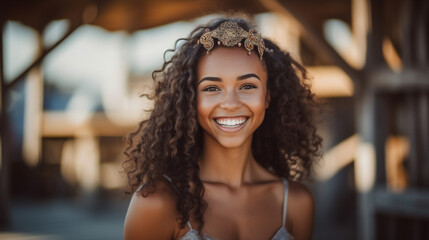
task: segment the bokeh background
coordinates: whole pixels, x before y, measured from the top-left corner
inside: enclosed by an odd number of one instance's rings
[[[174,47],[175,40],[188,34],[194,27],[228,11],[243,11],[253,16],[264,36],[273,40],[304,64],[312,77],[312,90],[324,101],[323,112],[318,115],[318,129],[324,140],[324,159],[314,166],[313,181],[307,183],[316,198],[314,239],[429,239],[429,1],[409,0],[246,0],[60,0],[17,0],[0,2],[0,12],[1,142],[0,177],[0,239],[122,239],[123,222],[130,197],[125,195],[126,181],[120,169],[125,135],[136,127],[139,120],[147,117],[152,103],[139,95],[151,91],[151,72],[162,65],[164,51]]]

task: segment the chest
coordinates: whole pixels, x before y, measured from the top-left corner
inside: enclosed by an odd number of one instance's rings
[[[205,214],[205,225],[203,231],[212,238],[225,240],[230,239],[270,239],[281,226],[282,220],[283,195],[282,186],[278,188],[274,187],[251,188],[236,192],[214,187],[206,187],[205,199],[208,203],[208,208]]]

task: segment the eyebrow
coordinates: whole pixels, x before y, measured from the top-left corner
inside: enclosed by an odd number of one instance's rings
[[[261,80],[258,75],[257,75],[253,73],[248,73],[250,74],[247,74],[237,77],[237,80],[243,80],[248,78],[252,78],[253,77],[259,79],[257,80]]]
[[[237,77],[237,80],[242,80],[254,77],[254,78],[258,78],[256,79],[261,80],[259,76],[253,73],[249,73],[249,74],[242,75]],[[204,81],[214,81],[221,82],[222,80],[221,78],[217,77],[211,77],[210,76],[202,78],[199,82],[199,84]]]

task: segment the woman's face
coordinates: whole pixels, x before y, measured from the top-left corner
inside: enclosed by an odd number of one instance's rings
[[[265,110],[268,106],[269,102],[269,97],[267,94],[267,74],[264,67],[257,54],[253,52],[250,57],[245,49],[236,47],[229,48],[223,47],[218,47],[200,59],[198,63],[197,72],[197,103],[198,121],[204,132],[204,137],[205,141],[214,141],[227,148],[232,148],[242,146],[246,141],[251,143],[253,134],[257,128],[261,125],[265,115]]]

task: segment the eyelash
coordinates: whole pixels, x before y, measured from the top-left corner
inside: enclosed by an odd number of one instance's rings
[[[209,92],[213,91],[217,91],[220,89],[218,87],[214,86],[207,86],[209,87],[205,87],[205,88],[201,90],[204,91],[209,91]]]
[[[240,89],[250,90],[251,89],[257,88],[255,85],[251,84],[245,84],[241,86]]]
[[[240,87],[240,90],[248,90],[258,88],[255,85],[251,84],[245,84]],[[208,86],[201,90],[204,91],[209,91],[207,92],[218,91],[219,89],[219,88],[215,86]]]

